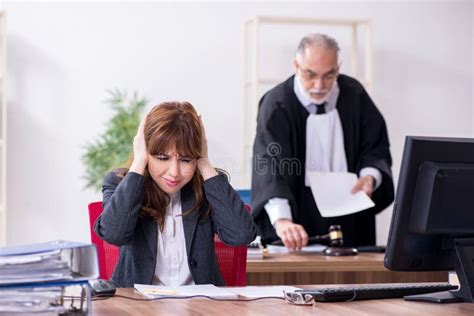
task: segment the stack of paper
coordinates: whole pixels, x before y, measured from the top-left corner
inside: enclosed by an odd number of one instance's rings
[[[15,247],[6,247],[0,248],[0,313],[51,313],[56,314],[66,312],[63,296],[66,288],[79,287],[80,306],[86,310],[90,310],[90,294],[88,290],[87,280],[98,278],[98,260],[95,245],[62,241],[51,242]]]
[[[61,304],[62,292],[63,291],[61,287],[29,287],[25,288],[9,290],[7,289],[0,291],[0,313],[36,313],[52,313],[56,314],[63,313],[66,311],[65,307]]]
[[[71,268],[69,263],[61,259],[62,254],[60,250],[54,250],[54,251],[25,255],[20,255],[0,257],[0,284],[8,284],[25,283],[40,282],[58,280],[69,280],[73,278]]]
[[[261,242],[260,236],[257,236],[255,240],[250,243],[247,248],[247,259],[262,259],[264,256],[264,250],[262,245]]]
[[[271,245],[267,245],[268,252],[271,254],[285,253],[321,253],[327,246],[319,244],[314,244],[312,245],[306,246],[301,248],[301,250],[290,251],[289,249],[284,246]]]
[[[248,248],[247,251],[247,259],[263,259],[264,255],[264,249],[262,248]]]
[[[64,241],[54,241],[52,242],[43,243],[13,247],[6,247],[0,248],[0,286],[7,285],[37,283],[55,282],[60,281],[82,281],[98,278],[98,263],[97,252],[95,246],[88,244]]]

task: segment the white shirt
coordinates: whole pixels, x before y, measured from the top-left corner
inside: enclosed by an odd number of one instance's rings
[[[336,106],[339,93],[339,87],[337,81],[335,81],[328,96],[325,107],[327,114],[316,115],[310,114],[307,120],[306,136],[306,153],[305,170],[318,171],[347,171],[347,164],[344,147],[342,127]],[[277,220],[284,218],[292,220],[291,208],[287,199],[279,198],[271,198],[264,207],[273,226]],[[301,104],[308,110],[310,104],[314,103],[304,89],[297,74],[294,79],[294,91]],[[370,175],[374,177],[375,181],[375,185],[374,190],[378,188],[382,181],[382,175],[378,169],[370,167],[365,167],[359,173],[359,177]],[[309,182],[305,174],[305,185],[309,187]]]
[[[182,215],[181,194],[178,192],[170,196],[170,203],[167,208],[165,217],[163,233],[158,229],[157,252],[155,272],[152,284],[164,286],[171,286],[190,285],[194,283],[191,273],[189,269],[182,219]]]

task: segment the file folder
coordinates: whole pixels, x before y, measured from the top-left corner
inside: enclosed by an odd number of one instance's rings
[[[91,309],[91,292],[89,287],[88,280],[95,279],[99,276],[98,258],[95,245],[61,240],[55,241],[11,247],[0,247],[0,313],[10,313],[17,312],[29,314],[35,313],[63,314],[71,311],[89,313]]]
[[[99,274],[97,251],[95,245],[83,243],[66,241],[54,241],[50,242],[10,247],[4,247],[0,248],[0,287],[21,284],[28,284],[62,282],[80,282],[98,278]]]

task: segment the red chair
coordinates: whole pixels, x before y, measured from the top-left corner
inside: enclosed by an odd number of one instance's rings
[[[91,242],[96,245],[98,254],[99,265],[100,279],[110,279],[112,275],[118,260],[120,248],[116,246],[110,244],[103,240],[95,233],[93,228],[95,222],[103,210],[102,206],[102,202],[93,202],[88,205],[89,212],[90,228],[91,238]]]
[[[218,262],[221,272],[227,286],[246,286],[246,269],[247,249],[246,245],[235,247],[227,245],[220,241],[216,235],[214,243]],[[98,252],[100,278],[105,279],[110,279],[119,258],[119,248],[104,241],[94,232],[93,227],[96,220],[102,212],[102,202],[93,202],[88,205],[89,211],[90,227],[91,239],[92,243],[96,245]]]

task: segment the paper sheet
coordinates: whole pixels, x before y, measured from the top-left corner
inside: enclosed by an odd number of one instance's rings
[[[226,288],[226,290],[235,294],[249,298],[272,297],[283,297],[283,291],[288,292],[293,292],[296,290],[301,289],[296,287],[290,286],[247,286],[245,287],[236,287]]]
[[[292,251],[288,250],[285,246],[269,245],[266,246],[270,254],[283,253],[319,253],[323,251],[327,246],[319,244],[315,244],[313,245],[306,246],[301,249],[302,250],[296,251]]]
[[[163,296],[187,296],[204,295],[216,298],[226,299],[231,298],[237,298],[237,294],[230,292],[225,289],[217,287],[211,284],[205,284],[182,286],[158,286],[154,285],[134,284],[134,288],[147,297],[152,298]]]
[[[307,174],[309,178],[312,193],[322,217],[331,217],[347,215],[361,211],[375,206],[372,200],[362,190],[352,195],[351,191],[357,180],[357,174],[340,172],[308,172]]]

